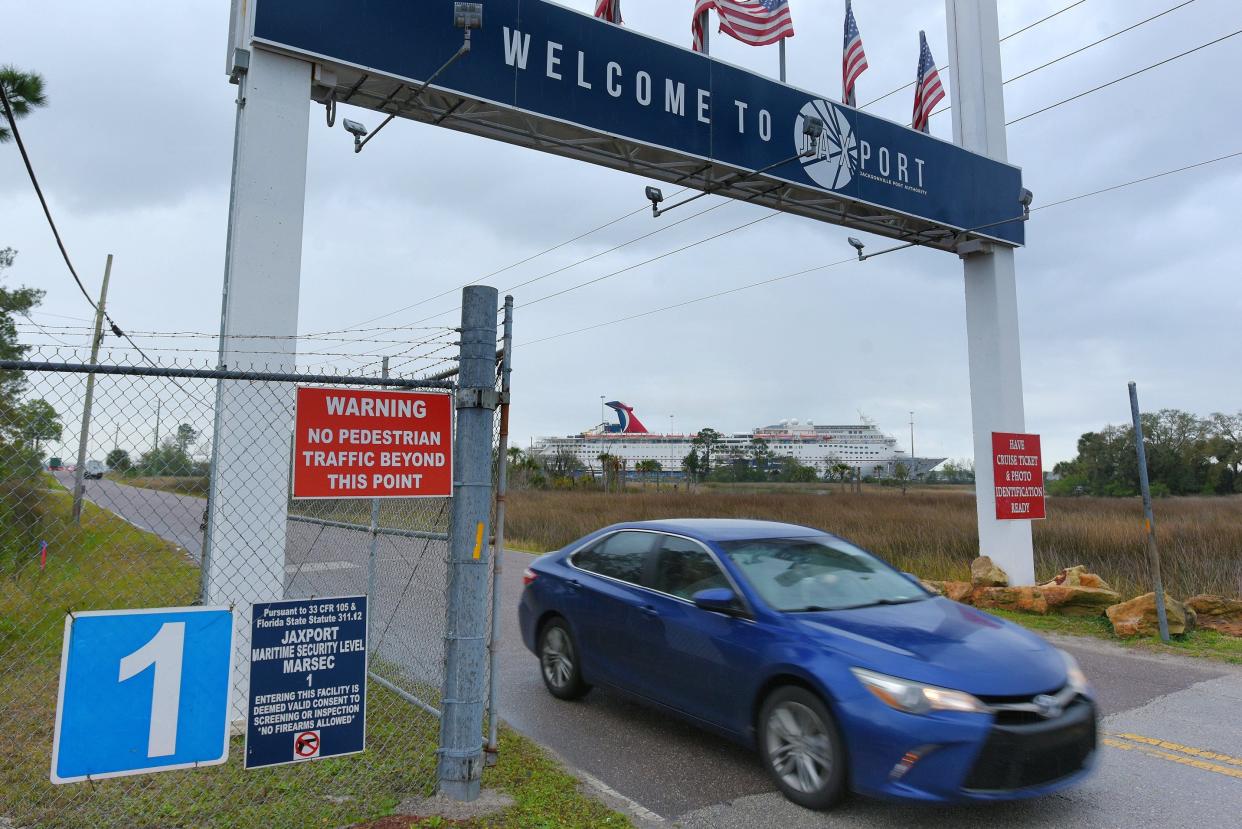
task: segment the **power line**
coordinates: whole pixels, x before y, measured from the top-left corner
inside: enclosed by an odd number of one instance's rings
[[[500,274],[553,252],[614,225],[622,221],[646,210],[645,206],[636,210],[629,212],[581,234],[516,262],[498,269],[484,276],[411,304],[404,307],[358,323],[359,326],[380,320],[409,310],[453,293],[466,287],[483,282]]]
[[[517,307],[524,308],[600,282],[639,268],[730,234],[750,227],[779,215],[781,211],[774,211],[768,214],[667,252],[661,254],[643,261],[595,278],[521,304]]]
[[[55,223],[24,144],[4,85],[0,83],[0,102],[3,106],[4,112],[27,172],[64,261],[75,283],[91,308],[98,313],[99,309],[95,301],[85,288],[74,267]],[[151,363],[150,358],[146,356],[134,341],[130,339],[109,314],[105,311],[102,316],[109,324],[113,334],[129,341],[136,351]]]
[[[1062,61],[1070,57],[1074,56],[1114,38],[1120,35],[1131,31],[1170,13],[1185,7],[1196,1],[1194,0],[1185,0],[1183,2],[1127,27],[1112,33],[1072,51],[1059,56],[1041,65],[1004,80],[1002,86],[1007,85],[1012,82],[1019,80]],[[951,104],[934,110],[929,117],[932,117],[948,111],[952,109]],[[1103,86],[1107,86],[1118,81],[1113,81]],[[1173,57],[1168,60],[1173,60],[1180,56]],[[1145,70],[1139,70],[1136,74]],[[1012,121],[1008,123],[1016,123],[1016,121]],[[1125,80],[1123,78],[1116,80]],[[1023,117],[1030,117],[1029,115]]]
[[[1004,81],[1007,84],[1018,80],[1103,43],[1111,39],[1135,29],[1173,12],[1192,4],[1196,0],[1185,0],[1183,2],[1106,36],[1063,55],[1034,68],[1021,73]]]
[[[1045,22],[1086,2],[1086,0],[1077,0],[1077,1],[1000,38],[999,42],[1002,43]],[[863,109],[915,85],[914,80],[857,107]],[[943,74],[951,71],[951,65],[946,65],[938,70]]]
[[[525,342],[517,345],[524,347],[634,320],[697,303],[786,280],[857,261],[857,256],[750,283],[646,311]],[[1032,212],[1047,209],[1123,188],[1241,156],[1242,149],[1222,156],[1124,182],[1097,190],[1063,199],[1032,209]]]
[[[1116,190],[1126,187],[1194,169],[1237,157],[1242,156],[1242,150],[1203,161],[1136,179],[1063,199],[1044,205],[1032,208],[1032,212],[1047,209]]]
[[[1090,89],[1054,103],[1015,119],[1007,122],[1005,126],[1010,126],[1065,104],[1081,98],[1131,78],[1222,42],[1238,35],[1242,34],[1242,30],[1237,30],[1230,33],[1171,57],[1165,59]]]

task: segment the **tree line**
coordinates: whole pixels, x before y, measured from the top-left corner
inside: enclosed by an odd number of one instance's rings
[[[1151,488],[1155,495],[1222,495],[1242,492],[1242,411],[1232,415],[1216,413],[1203,417],[1177,409],[1164,409],[1141,415]],[[1134,496],[1140,488],[1135,435],[1131,424],[1121,426],[1109,425],[1098,431],[1085,433],[1078,440],[1076,458],[1056,464],[1053,470],[1054,479],[1047,482],[1048,493],[1056,495]]]

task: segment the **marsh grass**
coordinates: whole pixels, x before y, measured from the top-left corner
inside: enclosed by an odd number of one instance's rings
[[[517,491],[510,494],[506,533],[513,546],[537,552],[557,549],[596,529],[620,521],[683,517],[716,517],[766,519],[818,527],[840,535],[877,553],[899,568],[932,579],[967,579],[970,561],[979,553],[974,499],[968,491],[925,489],[907,492],[877,489],[858,494],[842,492],[837,485],[823,485],[810,492],[637,491],[619,495],[588,492]],[[1037,579],[1048,580],[1064,567],[1082,564],[1099,573],[1126,598],[1150,591],[1141,503],[1137,499],[1087,498],[1049,498],[1046,520],[1034,522]],[[1242,497],[1187,497],[1159,499],[1154,507],[1166,591],[1180,598],[1204,592],[1232,596],[1242,595]]]

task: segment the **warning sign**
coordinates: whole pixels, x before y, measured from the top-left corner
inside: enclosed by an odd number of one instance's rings
[[[253,605],[249,697],[245,765],[246,769],[362,752],[365,747],[367,600],[365,596],[284,601]]]
[[[297,395],[293,468],[293,497],[301,499],[324,498],[447,497],[452,495],[452,398],[445,394],[371,389],[340,389],[316,387],[298,387]]]
[[[1042,458],[1039,435],[993,432],[992,440],[996,518],[1000,520],[1027,519],[1045,519],[1044,487],[1042,473]]]
[[[320,733],[316,730],[312,730],[299,733],[294,738],[294,744],[293,755],[294,759],[311,759],[319,755],[320,745]]]

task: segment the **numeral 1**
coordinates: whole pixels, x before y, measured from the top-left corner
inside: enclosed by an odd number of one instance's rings
[[[123,683],[154,665],[154,676],[152,688],[151,713],[147,757],[157,757],[175,754],[176,747],[184,642],[184,622],[169,622],[163,624],[152,639],[136,651],[121,659],[118,681]]]

